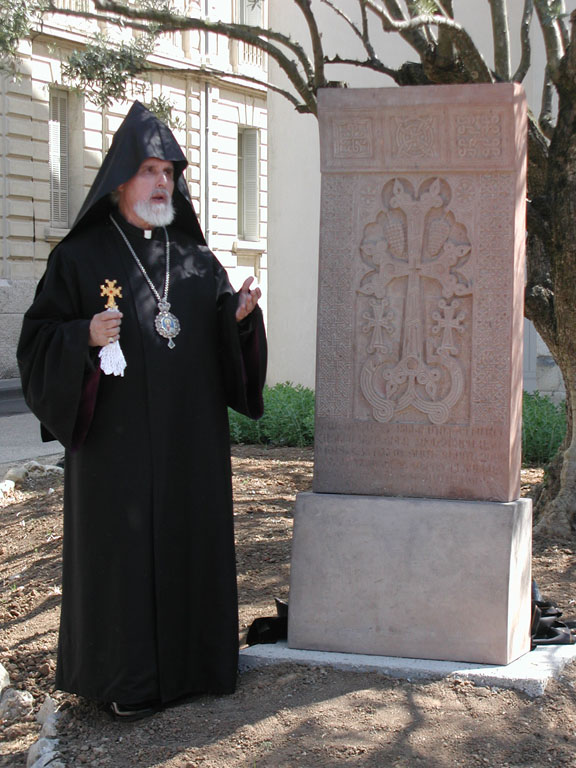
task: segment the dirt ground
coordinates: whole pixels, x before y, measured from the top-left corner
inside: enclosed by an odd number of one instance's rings
[[[560,681],[552,682],[544,696],[532,699],[522,693],[475,686],[458,680],[427,682],[399,681],[379,675],[288,665],[242,673],[235,695],[224,697],[204,696],[136,723],[116,723],[88,702],[53,690],[60,587],[61,517],[62,484],[59,475],[29,478],[24,487],[0,501],[0,659],[9,672],[13,686],[33,693],[36,710],[49,692],[61,705],[60,746],[67,767],[88,766],[112,768],[232,768],[307,768],[349,766],[360,768],[453,768],[457,766],[490,766],[500,768],[576,767],[576,664],[569,665]],[[233,455],[241,627],[244,634],[255,617],[274,614],[274,597],[287,598],[294,493],[311,487],[312,450],[236,446]],[[563,608],[567,618],[576,616],[576,543],[534,540],[534,574],[544,594]],[[37,738],[40,727],[33,714],[20,723],[0,723],[0,766],[25,767],[27,750]],[[543,474],[538,470],[523,471],[523,494],[530,494]],[[446,616],[446,622],[457,627],[458,616]]]

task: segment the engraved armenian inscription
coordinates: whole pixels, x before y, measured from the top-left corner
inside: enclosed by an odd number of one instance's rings
[[[365,119],[335,120],[333,128],[334,132],[334,157],[339,158],[371,158],[373,155],[373,138],[372,121],[368,118]]]
[[[368,408],[366,416],[379,422],[468,423],[469,380],[473,294],[473,250],[465,224],[458,221],[450,206],[452,191],[450,184],[443,178],[429,178],[417,187],[406,178],[393,178],[382,189],[382,207],[375,220],[365,226],[360,247],[361,268],[356,289],[357,302],[356,329],[359,387]]]

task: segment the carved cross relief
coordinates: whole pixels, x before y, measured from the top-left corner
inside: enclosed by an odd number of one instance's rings
[[[359,314],[360,330],[368,336],[368,343],[360,371],[360,391],[370,405],[373,418],[382,422],[406,420],[414,409],[434,424],[444,424],[464,393],[466,381],[458,339],[469,326],[472,295],[472,248],[465,225],[457,221],[449,206],[452,196],[450,184],[442,178],[429,179],[416,188],[406,178],[394,178],[385,185],[382,192],[382,211],[364,229],[360,250],[363,269],[357,289],[358,298],[363,311]]]

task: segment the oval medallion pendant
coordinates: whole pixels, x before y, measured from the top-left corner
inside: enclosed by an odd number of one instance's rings
[[[168,347],[171,349],[175,347],[173,338],[179,334],[180,330],[180,321],[169,311],[170,305],[168,302],[162,301],[158,303],[159,314],[155,317],[155,327],[158,334],[164,338],[168,339]]]

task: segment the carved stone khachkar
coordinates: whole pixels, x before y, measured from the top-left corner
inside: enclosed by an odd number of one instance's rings
[[[507,101],[514,86],[499,88],[472,86],[473,98],[460,96],[469,88],[450,87],[451,97],[445,105],[438,100],[448,96],[445,88],[362,90],[323,96],[321,117],[323,182],[318,327],[316,452],[314,489],[321,492],[360,493],[509,501],[519,496],[523,276],[524,204],[518,185],[524,183],[524,136],[515,132],[523,108],[519,95]]]
[[[323,91],[320,98],[322,169],[321,237],[318,317],[314,494],[302,494],[297,501],[290,616],[291,646],[505,663],[529,649],[530,502],[519,500],[520,478],[526,147],[526,105],[521,87],[505,84]],[[466,631],[458,630],[458,639],[442,637],[442,627],[449,627],[437,603],[441,592],[448,611],[463,600],[479,611]],[[398,622],[412,628],[412,646]],[[326,604],[325,625],[318,620]]]

